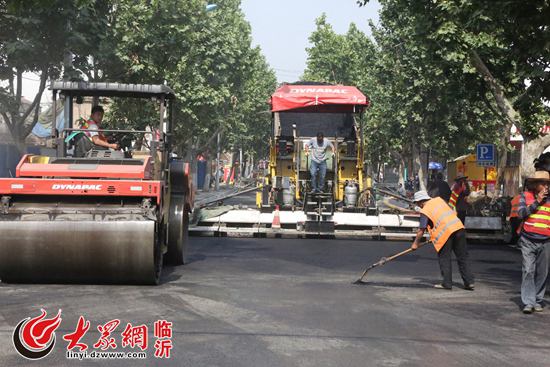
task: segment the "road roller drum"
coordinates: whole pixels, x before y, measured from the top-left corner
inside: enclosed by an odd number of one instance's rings
[[[173,123],[172,105],[176,94],[165,85],[137,85],[133,84],[54,82],[52,86],[54,112],[58,95],[65,98],[64,120],[69,124],[59,132],[55,142],[57,153],[55,157],[24,155],[18,164],[15,178],[0,178],[0,281],[8,282],[159,284],[163,261],[177,265],[185,263],[188,244],[188,223],[193,195],[188,164],[171,156]],[[100,132],[120,137],[121,151],[103,150],[96,147],[82,126],[73,126],[73,100],[86,96],[95,97],[140,98],[154,102],[159,113],[158,127],[144,131],[126,130],[102,130]],[[88,142],[85,152],[74,147],[84,140]]]
[[[2,237],[0,244],[0,280],[8,282],[119,283],[158,284],[162,257],[157,239],[154,221],[145,219],[138,221],[119,220],[111,221],[76,221],[72,220],[42,221],[0,221],[0,230]]]

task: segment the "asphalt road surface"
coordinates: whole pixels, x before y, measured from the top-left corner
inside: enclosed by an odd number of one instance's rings
[[[453,292],[431,288],[440,279],[435,250],[427,247],[370,272],[368,286],[351,285],[365,267],[383,256],[405,249],[406,243],[368,241],[210,238],[192,238],[191,262],[185,266],[166,269],[161,286],[55,285],[0,284],[0,366],[84,366],[115,365],[134,366],[157,365],[186,366],[538,366],[550,366],[550,308],[539,314],[523,315],[520,311],[518,290],[521,276],[520,253],[506,246],[471,245],[470,252],[477,279],[475,292],[463,291],[457,271]],[[112,319],[121,319],[121,324],[115,334],[120,351],[120,334],[127,323],[149,325],[149,346],[146,360],[66,360],[64,334],[74,331],[79,314],[91,321],[92,327],[82,340],[91,346],[100,336],[96,326]],[[62,324],[56,332],[56,345],[51,354],[39,361],[27,361],[17,354],[12,343],[12,333],[18,322],[26,317],[37,316],[40,308],[46,309],[49,317],[62,308]],[[160,318],[173,322],[171,359],[161,360],[154,357],[153,323]]]

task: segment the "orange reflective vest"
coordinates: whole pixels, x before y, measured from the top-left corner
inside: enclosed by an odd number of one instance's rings
[[[99,126],[94,120],[90,119],[86,121],[83,119],[81,119],[81,129],[89,129],[91,123],[99,127]],[[109,142],[108,141],[106,137],[102,132],[98,130],[95,130],[93,131],[98,133],[98,135],[99,139],[105,142]],[[91,134],[87,132],[84,133],[90,138],[92,138]]]
[[[547,200],[546,202],[538,207],[537,210],[526,218],[523,223],[522,230],[526,232],[531,233],[539,234],[545,236],[550,237],[550,204]],[[524,192],[525,202],[528,207],[535,201],[534,193],[528,191]]]
[[[509,215],[509,219],[510,218],[518,217],[518,213],[520,200],[521,195],[516,195],[511,201],[511,210]]]
[[[452,209],[456,211],[456,206],[458,198],[462,192],[464,190],[463,189],[462,185],[453,185],[451,196],[448,204],[451,208]]]
[[[465,228],[461,221],[456,214],[444,200],[438,197],[436,197],[426,202],[420,212],[425,215],[431,220],[433,227],[428,226],[428,231],[430,235],[430,240],[432,241],[437,252],[442,248],[452,234],[457,231]]]

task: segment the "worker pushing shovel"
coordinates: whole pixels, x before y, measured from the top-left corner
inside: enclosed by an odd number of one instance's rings
[[[409,249],[388,258],[383,258],[377,263],[366,269],[362,276],[356,283],[363,283],[362,280],[367,271],[374,267],[384,264],[398,257],[416,250],[422,245],[420,242],[424,235],[426,228],[430,236],[430,241],[434,246],[438,253],[440,268],[443,279],[443,283],[435,285],[435,288],[450,290],[452,289],[452,271],[451,252],[455,253],[460,271],[464,284],[466,290],[474,290],[474,278],[470,268],[467,249],[465,227],[452,209],[440,197],[432,198],[425,191],[417,191],[414,196],[414,203],[420,207],[420,223],[415,240]]]

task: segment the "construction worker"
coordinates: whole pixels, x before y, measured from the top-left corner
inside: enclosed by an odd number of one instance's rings
[[[414,194],[413,202],[420,207],[420,222],[416,237],[410,249],[416,250],[427,228],[430,235],[430,239],[438,253],[440,269],[443,279],[443,283],[435,285],[434,288],[452,290],[452,252],[454,252],[456,257],[464,285],[464,289],[474,291],[474,277],[471,271],[468,256],[465,227],[456,214],[441,197],[431,198],[426,191],[419,191]]]
[[[519,205],[522,193],[520,193],[512,198],[510,203],[511,205],[509,214],[507,219],[510,223],[512,235],[511,242],[513,244],[517,244],[521,230],[521,224],[522,220],[519,217],[518,211],[519,209]],[[527,180],[525,180],[522,187],[525,188],[527,187]]]
[[[428,192],[431,197],[441,197],[444,201],[449,202],[451,195],[451,190],[447,182],[443,180],[443,174],[440,172],[438,172],[430,183],[428,188]]]
[[[550,174],[546,171],[536,171],[534,176],[528,178],[525,192],[521,195],[518,208],[518,217],[523,220],[518,244],[522,252],[523,261],[522,268],[521,298],[524,306],[523,313],[541,312],[543,308],[542,302],[545,294],[548,273],[550,237],[550,200],[547,195],[550,181]]]
[[[88,130],[85,134],[89,137],[93,144],[98,147],[117,150],[119,149],[119,145],[116,143],[109,143],[105,136],[100,130],[102,119],[103,121],[104,110],[102,106],[97,105],[92,108],[90,118],[86,122],[82,124],[81,128]]]
[[[470,189],[469,185],[467,181],[468,177],[460,174],[453,180],[455,181],[451,189],[451,195],[448,203],[451,208],[456,211],[458,218],[465,224],[466,213],[468,205],[466,199],[470,194]]]
[[[308,155],[311,149],[310,169],[312,188],[312,192],[323,192],[327,166],[326,162],[329,157],[326,150],[330,149],[333,155],[335,150],[333,144],[329,141],[324,139],[324,135],[323,132],[317,132],[316,138],[312,138],[305,146],[306,155]],[[316,182],[318,178],[319,182]]]

